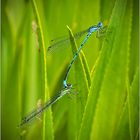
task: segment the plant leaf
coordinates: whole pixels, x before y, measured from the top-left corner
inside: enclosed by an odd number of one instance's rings
[[[139,94],[139,90],[138,92],[139,86],[139,79],[138,81],[139,74],[139,70],[137,67],[136,75],[135,73],[134,79],[131,86],[130,85],[130,89],[128,93],[128,100],[129,112],[130,128],[131,140],[136,139],[137,133],[137,132],[139,129],[139,123],[138,125],[139,119],[139,98],[138,100]]]
[[[91,83],[91,79],[89,67],[85,56],[83,52],[84,51],[81,51],[81,55],[82,61],[86,75],[86,78],[88,82],[88,88],[90,88]]]
[[[77,92],[79,92],[77,97],[78,97],[79,95],[80,99],[77,98],[77,100],[75,103],[71,104],[69,112],[69,124],[70,124],[69,126],[73,124],[74,127],[70,127],[69,134],[69,138],[71,139],[75,139],[75,137],[77,134],[77,130],[79,130],[82,117],[86,101],[89,89],[88,87],[88,83],[85,71],[84,66],[81,59],[80,54],[79,54],[75,62],[74,68],[75,76],[74,75],[77,85],[77,90],[80,90]],[[69,31],[71,44],[72,48],[73,55],[74,57],[75,53],[77,50],[76,44],[72,33],[70,29],[68,28]],[[86,71],[87,73],[89,72],[87,71]]]
[[[82,140],[89,139],[89,138],[101,140],[104,139],[114,139],[115,125],[117,122],[117,116],[120,116],[121,108],[123,105],[123,103],[125,95],[125,87],[127,64],[128,48],[129,48],[128,44],[130,31],[128,30],[130,25],[130,21],[124,31],[125,24],[122,23],[125,21],[125,14],[127,1],[126,0],[120,1],[122,0],[117,0],[114,7],[111,18],[110,23],[108,27],[107,33],[111,32],[111,33],[107,35],[104,41],[99,59],[98,65],[95,71],[90,91],[87,102],[86,108],[84,113],[83,120],[80,131],[79,135],[79,139]],[[118,58],[122,58],[123,59],[118,59]],[[94,117],[94,121],[93,123],[93,119]],[[119,37],[122,36],[121,38]]]
[[[34,8],[38,23],[39,27],[41,40],[42,46],[42,65],[43,71],[42,75],[43,75],[44,90],[43,90],[44,92],[45,100],[48,100],[49,98],[49,96],[47,84],[47,71],[46,67],[47,69],[46,56],[46,46],[48,46],[47,41],[46,43],[45,38],[47,38],[47,34],[46,31],[47,31],[45,27],[46,27],[45,22],[45,16],[43,12],[44,12],[43,9],[43,5],[42,1],[36,0],[31,1],[33,2],[33,8]],[[44,115],[43,126],[43,140],[45,140],[47,138],[48,140],[52,140],[54,138],[53,131],[52,114],[51,108],[50,107]]]

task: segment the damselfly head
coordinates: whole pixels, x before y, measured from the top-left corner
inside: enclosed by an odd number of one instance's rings
[[[100,21],[97,25],[98,28],[102,28],[103,27],[103,23],[101,22]]]
[[[72,84],[67,84],[68,88],[71,88],[72,86]]]
[[[100,22],[96,25],[92,26],[89,28],[89,32],[91,33],[98,30],[99,28],[100,30],[103,26],[103,24],[104,23]]]

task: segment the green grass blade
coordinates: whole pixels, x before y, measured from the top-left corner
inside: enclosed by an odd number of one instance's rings
[[[126,95],[125,96],[126,85],[125,87],[125,83],[127,80],[126,76],[127,78],[128,62],[128,53],[130,41],[131,22],[132,16],[132,1],[127,1],[127,3],[124,18],[123,16],[122,24],[119,29],[120,33],[118,32],[116,35],[117,38],[114,47],[112,51],[112,64],[110,64],[105,76],[107,75],[106,80],[104,77],[104,82],[102,88],[100,92],[100,97],[98,103],[96,115],[94,119],[93,130],[96,133],[93,133],[93,138],[97,139],[95,138],[101,139],[104,137],[107,139],[117,139],[116,134],[116,124],[118,124],[118,118],[123,110],[124,99]],[[109,131],[101,134],[104,136],[99,135],[99,130],[98,130],[101,125],[100,131],[106,128]],[[115,62],[118,67],[116,69],[113,69]],[[124,136],[129,136],[129,133],[125,133]],[[121,58],[125,61],[119,60],[117,60],[117,58]],[[119,45],[124,49],[118,49],[118,48]],[[105,112],[108,112],[106,116],[103,116],[104,113],[105,115]],[[113,86],[112,83],[108,81],[108,79],[113,82]],[[102,115],[102,119],[97,114],[99,113],[101,117]],[[124,43],[117,44],[120,42],[126,42]],[[110,89],[106,89],[107,86]],[[111,94],[109,94],[105,93],[107,92]],[[106,99],[106,105],[105,103],[104,99],[105,101]],[[122,37],[120,40],[120,36]],[[114,86],[114,88],[111,87]]]
[[[3,38],[4,40],[2,41],[7,42],[7,44],[3,44],[4,48],[3,47],[4,55],[3,54],[2,57],[4,61],[3,62],[3,70],[4,78],[3,76],[4,81],[3,86],[4,89],[2,93],[3,93],[2,100],[2,111],[5,111],[2,115],[2,127],[4,131],[2,131],[2,137],[5,139],[16,139],[20,137],[20,134],[18,129],[17,128],[18,123],[20,122],[22,111],[21,112],[20,101],[21,96],[20,94],[22,89],[23,83],[23,68],[22,70],[23,62],[23,58],[24,44],[22,40],[24,36],[24,32],[28,21],[29,21],[29,18],[26,18],[26,21],[25,19],[25,15],[28,10],[26,11],[22,11],[24,7],[23,3],[22,3],[17,6],[19,10],[18,11],[24,14],[21,16],[20,14],[20,18],[17,16],[18,19],[16,29],[13,22],[15,17],[14,18],[17,9],[16,8],[11,10],[11,14],[5,11],[2,12],[6,13],[5,12],[7,13],[7,20],[8,28],[4,28],[6,34]],[[7,11],[10,11],[9,10],[11,5],[7,4]],[[22,30],[18,29],[22,24]],[[11,118],[8,118],[9,114],[11,114]],[[24,20],[24,24],[23,26],[22,20]],[[12,33],[10,31],[14,31],[13,30],[16,32]],[[19,31],[21,33],[18,35]],[[9,32],[9,36],[8,34],[8,30]],[[30,17],[30,13],[29,16],[27,16]]]
[[[131,88],[127,90],[128,94],[127,93],[127,97],[124,107],[124,111],[123,109],[122,113],[120,117],[120,120],[118,122],[118,126],[116,135],[116,139],[119,140],[125,140],[123,139],[132,140],[136,140],[138,135],[139,125],[138,126],[139,117],[138,119],[139,113],[138,115],[139,110],[138,95],[138,81],[139,73],[137,68],[136,75],[135,73],[134,79],[131,86],[127,85],[129,86],[126,88]]]
[[[83,52],[84,51],[81,51],[81,55],[82,61],[86,75],[86,76],[88,83],[88,87],[90,88],[91,83],[91,79],[89,67],[85,56]]]
[[[76,102],[72,104],[71,104],[70,108],[69,117],[69,126],[71,126],[73,124],[74,127],[68,127],[70,128],[69,132],[70,130],[69,137],[71,139],[75,139],[75,138],[77,135],[77,130],[79,130],[82,117],[86,101],[88,93],[88,83],[85,71],[84,66],[81,59],[80,54],[77,58],[76,62],[75,60],[74,69],[75,67],[74,72],[75,72],[74,75],[76,81],[77,87],[76,85],[76,90],[80,90],[77,92],[79,92],[77,96],[77,102]],[[73,35],[70,29],[68,28],[69,31],[71,44],[72,48],[73,56],[74,56],[77,49]],[[73,136],[71,135],[73,132]],[[79,95],[79,99],[78,97]]]
[[[92,139],[112,139],[112,136],[114,132],[115,127],[112,127],[115,125],[117,117],[114,117],[120,114],[117,110],[119,106],[120,108],[124,99],[125,93],[125,83],[120,83],[122,78],[125,82],[126,75],[125,76],[127,66],[128,44],[128,36],[127,27],[125,31],[126,38],[122,38],[122,40],[121,41],[120,36],[125,36],[122,34],[123,30],[123,26],[125,27],[125,23],[124,26],[123,23],[125,20],[126,0],[122,1],[121,0],[117,0],[115,4],[107,33],[110,29],[111,30],[111,34],[106,35],[106,40],[104,41],[98,64],[98,65],[95,72],[87,102],[86,108],[84,113],[83,120],[80,131],[79,138],[80,140],[85,139],[89,139],[91,135]],[[117,43],[122,42],[123,42],[126,41],[126,44],[121,43],[121,51],[119,47],[118,49],[119,44]],[[123,60],[116,60],[122,56]],[[114,66],[118,66],[117,67],[115,71]],[[94,119],[94,125],[93,122],[93,117]],[[109,131],[104,131],[107,129]],[[95,116],[95,111],[96,111],[96,115]]]
[[[136,75],[135,73],[134,79],[130,87],[130,89],[128,93],[128,100],[129,112],[130,128],[131,140],[132,140],[136,139],[138,128],[139,130],[139,123],[138,125],[139,119],[139,98],[138,100],[139,94],[139,90],[138,92],[139,86],[139,70],[137,67]]]
[[[116,129],[117,129],[116,125],[119,121],[119,119],[118,118],[123,110],[124,100],[126,95],[125,94],[126,87],[125,84],[127,80],[128,60],[128,54],[130,38],[131,25],[132,11],[132,2],[128,0],[127,5],[123,6],[128,8],[124,11],[125,13],[121,21],[120,22],[120,27],[116,36],[117,37],[114,45],[113,48],[111,56],[110,63],[105,74],[103,85],[102,85],[100,93],[100,97],[98,103],[96,114],[94,119],[93,130],[96,133],[92,133],[94,138],[102,139],[103,137],[106,139],[117,139],[116,134]],[[103,130],[107,127],[108,130],[111,130],[108,132]],[[124,133],[124,138],[126,135],[129,136],[129,133]],[[115,70],[114,67],[116,64],[117,68]],[[107,115],[104,115],[106,111]],[[117,58],[121,58],[124,60],[119,59]],[[119,42],[123,42],[121,43],[119,45]],[[103,135],[100,134],[103,133]]]
[[[33,0],[33,7],[35,10],[35,12],[37,19],[39,27],[41,39],[42,47],[42,60],[43,76],[44,90],[43,90],[44,92],[45,100],[48,100],[49,98],[49,96],[47,84],[47,72],[46,67],[47,69],[46,58],[46,46],[48,45],[46,41],[45,43],[45,39],[47,38],[45,24],[45,16],[43,12],[43,5],[42,1],[37,0]],[[52,115],[51,108],[49,108],[47,112],[44,114],[43,127],[43,140],[45,140],[47,138],[48,140],[52,140],[54,137],[53,132]]]
[[[130,54],[130,58],[129,62],[130,61],[129,73],[130,85],[133,80],[133,77],[135,73],[136,69],[139,64],[139,19],[138,21],[139,13],[139,1],[137,0],[135,1],[133,0],[133,12],[132,27],[131,39]]]
[[[124,104],[124,105],[121,115],[120,115],[116,131],[116,138],[114,139],[119,140],[123,140],[128,139],[126,140],[131,140],[131,138],[129,128],[129,120],[128,105],[128,95],[127,98]]]
[[[104,21],[108,22],[108,20],[109,20],[114,6],[115,2],[115,0],[110,1],[108,0],[100,0],[100,13],[101,21],[104,22]]]

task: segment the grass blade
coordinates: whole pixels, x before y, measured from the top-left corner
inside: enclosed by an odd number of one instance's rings
[[[138,128],[139,130],[139,123],[138,125],[139,119],[139,98],[138,100],[139,93],[138,88],[139,90],[139,79],[138,81],[139,75],[139,70],[137,67],[136,75],[135,73],[134,79],[131,86],[130,85],[130,89],[128,93],[128,100],[129,114],[130,128],[131,140],[132,140],[136,139],[137,133]]]
[[[81,55],[82,61],[86,75],[86,78],[88,82],[88,87],[90,88],[91,83],[91,79],[89,67],[85,56],[83,52],[84,51],[81,51]]]
[[[47,72],[46,67],[47,69],[46,58],[46,49],[47,43],[45,42],[45,38],[47,38],[45,24],[45,16],[43,12],[43,5],[42,1],[37,0],[33,0],[33,8],[34,8],[38,23],[40,31],[41,40],[42,46],[42,60],[43,76],[44,90],[43,90],[44,92],[45,100],[48,100],[49,98],[49,96],[47,84]],[[51,108],[49,108],[47,112],[44,114],[43,127],[43,140],[45,140],[47,138],[48,140],[52,140],[54,137],[53,132],[52,115]]]
[[[77,136],[77,130],[79,130],[82,117],[86,101],[88,93],[88,83],[85,71],[84,66],[81,59],[80,54],[77,58],[77,61],[76,59],[74,67],[75,77],[74,75],[77,84],[77,88],[76,90],[78,89],[79,91],[78,95],[80,98],[79,100],[77,97],[77,102],[73,103],[73,105],[71,104],[69,115],[69,123],[70,125],[68,126],[71,126],[72,123],[74,127],[69,127],[70,128],[69,132],[70,130],[69,137],[71,139],[75,139],[75,136]],[[72,48],[73,55],[74,57],[75,53],[77,50],[76,44],[72,33],[70,29],[68,28],[69,31],[71,44]],[[70,136],[72,136],[71,133],[73,133],[73,137]],[[73,113],[74,112],[76,113]]]
[[[128,45],[123,43],[120,45],[124,46],[120,48],[123,50],[119,50],[118,47],[118,42],[123,42],[123,41],[128,39],[127,35],[126,38],[122,38],[125,40],[120,40],[121,32],[122,31],[125,14],[127,0],[121,1],[122,0],[117,0],[115,5],[107,32],[112,31],[112,33],[107,36],[106,35],[106,40],[104,41],[99,60],[98,65],[95,72],[87,102],[86,108],[84,113],[83,120],[80,131],[79,136],[80,140],[85,139],[83,140],[88,139],[92,136],[92,139],[112,139],[113,132],[113,123],[116,123],[116,119],[115,114],[116,116],[120,113],[116,110],[121,106],[124,99],[125,94],[125,82],[122,87],[121,86],[121,82],[117,82],[115,81],[120,81],[122,79],[125,81],[126,75],[121,73],[126,73],[127,63],[126,64],[127,60]],[[118,57],[123,57],[124,61],[117,61]],[[117,65],[118,69],[115,70],[113,66]],[[103,131],[106,130],[108,125],[108,131]],[[96,110],[96,114],[95,119],[94,117]],[[108,117],[104,116],[108,114]],[[94,119],[94,123],[93,125],[93,117]],[[113,88],[112,86],[117,86]],[[106,114],[107,110],[109,112]],[[110,105],[112,108],[111,110]],[[110,108],[110,111],[108,109]],[[126,32],[127,34],[127,29]],[[113,90],[115,89],[116,91]],[[114,105],[113,103],[114,100]],[[113,105],[110,104],[112,103]]]

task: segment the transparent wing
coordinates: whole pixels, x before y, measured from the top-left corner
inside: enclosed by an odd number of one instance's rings
[[[56,50],[62,47],[60,47],[61,45],[63,47],[64,46],[67,44],[68,46],[70,43],[70,38],[66,36],[61,36],[63,37],[60,37],[56,39],[51,40],[50,43],[52,45],[49,46],[47,51],[49,52],[47,53],[51,53],[55,51],[53,50]],[[87,29],[85,30],[74,34],[74,38],[77,39],[81,38],[85,33],[87,33],[89,29]]]
[[[37,115],[39,115],[43,112],[49,107],[57,101],[66,94],[71,92],[72,87],[70,86],[72,85],[68,86],[68,87],[61,90],[58,95],[57,95],[51,100],[47,102],[43,105],[41,106],[43,107],[37,108],[35,109],[31,112],[25,117],[23,118],[21,122],[18,126],[19,127],[21,127],[29,122],[35,118],[39,116]]]

